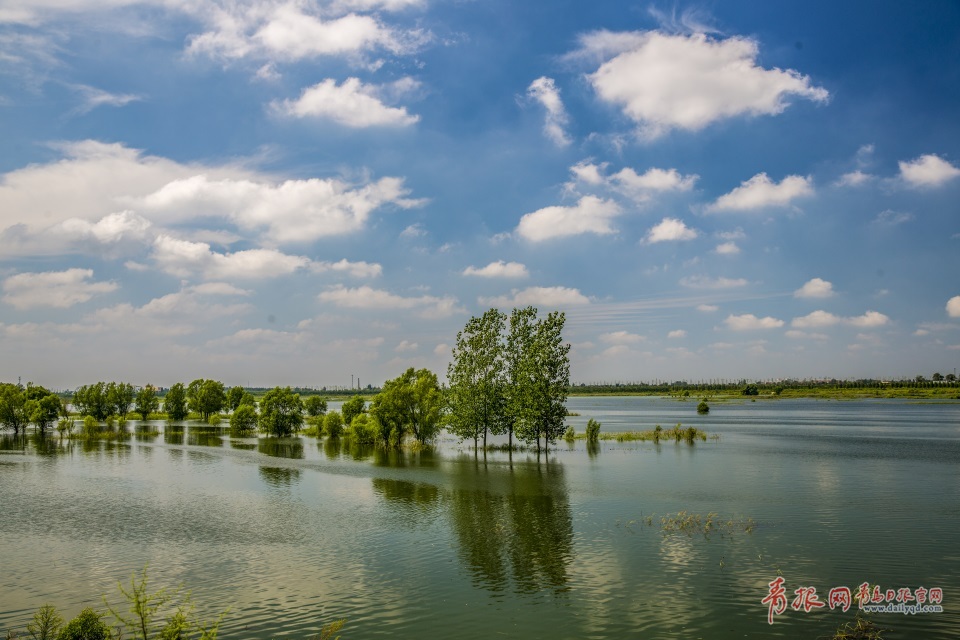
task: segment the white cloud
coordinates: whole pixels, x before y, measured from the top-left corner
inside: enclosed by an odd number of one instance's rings
[[[872,222],[873,225],[880,227],[894,227],[914,220],[914,214],[907,212],[899,212],[891,210],[885,210],[876,216]]]
[[[832,283],[819,278],[813,278],[807,282],[800,288],[794,292],[794,297],[801,298],[827,298],[831,297],[835,294]]]
[[[631,168],[627,167],[612,175],[611,179],[618,184],[625,190],[629,192],[660,191],[658,192],[679,191],[684,192],[692,189],[699,177],[697,174],[683,175],[673,168],[669,169],[651,168],[642,174],[638,174]]]
[[[803,329],[808,328],[815,328],[832,326],[841,324],[861,328],[874,328],[887,325],[890,321],[889,317],[876,311],[867,311],[862,316],[848,317],[841,317],[822,310],[818,310],[802,317],[794,318],[791,323],[792,327]]]
[[[687,332],[685,330],[681,330],[673,330],[668,333],[668,339],[678,339],[683,338],[687,336]]]
[[[785,336],[791,339],[808,339],[820,341],[824,341],[830,339],[827,335],[820,333],[810,333],[793,329],[785,331]]]
[[[83,98],[83,103],[76,108],[74,112],[80,114],[85,114],[100,106],[106,106],[121,107],[133,102],[139,101],[143,99],[141,96],[133,94],[115,94],[86,85],[73,85],[72,88]]]
[[[281,181],[236,165],[206,166],[181,164],[119,145],[88,140],[57,145],[64,157],[46,164],[32,165],[0,176],[0,227],[5,247],[18,242],[37,246],[29,237],[37,232],[58,229],[57,225],[67,224],[64,234],[84,235],[98,242],[113,242],[119,229],[123,236],[146,240],[146,229],[150,224],[166,226],[189,222],[192,228],[198,219],[217,219],[230,221],[245,231],[273,242],[302,243],[361,230],[373,212],[388,206],[411,208],[423,203],[409,198],[402,179],[392,177],[352,184],[340,179],[301,179]]]
[[[555,144],[561,147],[569,145],[571,141],[565,129],[569,123],[569,117],[560,97],[560,93],[553,79],[546,77],[540,77],[533,81],[527,89],[528,97],[540,103],[546,111],[544,127],[544,134]]]
[[[759,318],[752,314],[735,315],[730,314],[725,321],[728,328],[735,331],[748,331],[762,329],[770,329],[782,327],[785,321],[771,317],[767,317]]]
[[[129,210],[107,215],[95,222],[79,218],[70,218],[45,229],[35,229],[21,223],[12,226],[0,232],[0,255],[17,256],[59,255],[73,253],[93,254],[103,256],[125,255],[140,250],[152,237],[151,222]]]
[[[615,202],[592,196],[583,196],[575,206],[568,207],[560,206],[551,206],[523,215],[516,230],[525,239],[536,242],[557,238],[588,233],[603,235],[611,234],[615,232],[611,224],[612,219],[621,213],[621,208]]]
[[[903,161],[899,162],[901,178],[909,185],[913,187],[937,187],[960,176],[960,169],[935,154],[925,154],[911,161]]]
[[[836,181],[835,185],[842,187],[855,187],[860,186],[874,179],[874,176],[863,172],[859,170],[856,170],[843,175]]]
[[[93,273],[91,269],[72,268],[64,271],[54,272],[22,273],[6,278],[3,283],[3,301],[20,310],[24,310],[39,307],[68,308],[87,301],[96,296],[117,290],[118,286],[115,282],[92,282]]]
[[[667,241],[681,241],[692,240],[698,236],[698,231],[687,227],[683,221],[673,218],[664,218],[660,223],[649,229],[644,241],[647,243],[655,243]]]
[[[449,296],[437,297],[428,295],[409,297],[404,297],[384,290],[374,289],[368,286],[349,288],[337,285],[319,294],[318,298],[321,302],[330,303],[342,308],[369,310],[407,310],[416,311],[419,316],[431,318],[441,318],[464,312],[457,304],[457,299]]]
[[[599,340],[607,344],[620,345],[628,345],[640,343],[645,341],[646,337],[623,330],[605,333],[598,336]]]
[[[180,240],[167,235],[160,235],[156,239],[152,256],[154,260],[163,271],[176,276],[185,278],[197,274],[211,280],[252,279],[264,279],[286,275],[310,266],[311,262],[307,257],[287,255],[273,249],[255,249],[226,253],[213,252],[207,243]]]
[[[501,260],[489,264],[485,267],[479,268],[468,266],[462,273],[467,276],[475,276],[487,278],[494,278],[498,277],[509,278],[525,278],[529,276],[526,266],[517,262],[505,262]]]
[[[482,297],[477,300],[483,305],[503,308],[508,307],[524,307],[529,305],[553,308],[589,304],[590,300],[577,289],[557,286],[555,287],[530,287],[523,290],[514,289],[511,296],[503,296],[487,298]]]
[[[700,289],[727,289],[745,286],[749,284],[747,280],[742,278],[730,279],[732,278],[720,277],[714,278],[702,275],[684,277],[678,283],[684,287]]]
[[[436,346],[433,350],[434,355],[440,356],[444,356],[450,353],[450,346],[445,343],[441,343]]]
[[[603,163],[599,165],[589,161],[580,161],[569,169],[576,179],[590,185],[601,185],[606,183],[608,178],[602,174],[608,163]]]
[[[758,46],[755,41],[737,36],[718,41],[703,34],[673,35],[655,31],[627,33],[597,31],[581,37],[581,48],[576,57],[599,57],[605,60],[588,78],[601,100],[620,106],[625,115],[637,123],[643,136],[653,139],[675,128],[697,131],[716,121],[741,115],[772,115],[781,113],[789,105],[788,97],[795,96],[823,102],[830,96],[825,89],[811,85],[810,79],[793,70],[765,69],[757,65]]]
[[[363,261],[352,262],[345,259],[342,259],[336,262],[313,262],[310,266],[311,270],[317,273],[334,272],[345,273],[353,277],[362,278],[371,278],[380,276],[382,273],[382,266],[377,263],[370,263]]]
[[[428,233],[420,223],[414,223],[404,228],[400,235],[401,238],[408,239],[412,239],[421,237],[425,237]]]
[[[699,304],[696,308],[699,312],[710,313],[715,312],[720,308],[716,305],[704,304]]]
[[[396,352],[401,353],[407,352],[416,351],[419,347],[418,343],[405,340],[402,340],[394,349]]]
[[[946,305],[946,310],[949,317],[953,317],[960,318],[960,295],[953,297],[949,299]]]
[[[409,126],[419,121],[419,116],[409,114],[404,107],[389,107],[381,101],[380,95],[384,90],[380,87],[364,84],[357,78],[351,77],[338,86],[334,79],[326,79],[315,85],[304,89],[299,99],[272,103],[275,112],[289,117],[329,119],[339,124],[352,128]]]
[[[759,173],[743,183],[732,191],[719,197],[715,202],[707,206],[706,210],[710,212],[725,211],[753,211],[770,207],[783,207],[789,205],[794,199],[812,195],[814,192],[810,178],[794,175],[785,177],[779,184],[770,180],[766,173]]]
[[[715,249],[716,253],[720,255],[735,255],[739,254],[741,250],[735,242],[730,241],[723,243],[719,244]]]

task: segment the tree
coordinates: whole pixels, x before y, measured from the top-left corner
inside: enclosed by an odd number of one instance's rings
[[[941,373],[937,372],[933,374],[932,379],[934,381],[939,382],[944,380],[944,376]]]
[[[130,406],[134,403],[135,394],[133,386],[128,383],[118,383],[112,382],[107,385],[106,390],[107,402],[110,412],[119,416],[124,417],[129,413]]]
[[[326,400],[316,395],[308,397],[304,402],[304,406],[306,411],[309,416],[314,417],[325,415],[327,408],[327,404]]]
[[[187,403],[190,410],[199,414],[202,420],[207,421],[211,414],[218,413],[226,406],[227,400],[224,386],[222,382],[203,379],[195,379],[187,388]]]
[[[159,398],[157,397],[156,390],[153,386],[148,384],[140,389],[136,394],[134,412],[140,414],[142,420],[147,420],[150,414],[158,411],[160,404]]]
[[[164,398],[163,408],[170,420],[177,421],[185,419],[188,415],[186,391],[183,383],[178,382],[169,389]]]
[[[34,423],[41,435],[44,435],[47,429],[52,426],[53,422],[57,420],[60,408],[60,403],[59,398],[54,394],[50,393],[37,400],[27,400],[25,408],[29,415],[30,421]]]
[[[381,392],[375,396],[371,404],[370,412],[381,425],[381,437],[384,441],[395,440],[397,445],[401,444],[405,433],[410,432],[422,444],[433,440],[439,431],[443,400],[436,374],[426,369],[415,370],[411,367],[398,377],[385,383]]]
[[[103,422],[112,411],[112,407],[108,398],[107,388],[107,384],[103,382],[98,382],[91,385],[82,385],[75,390],[73,397],[73,403],[82,417],[91,416],[99,422]]]
[[[541,436],[546,447],[562,435],[567,411],[565,404],[570,384],[569,345],[563,342],[562,331],[565,321],[565,314],[561,312],[550,312],[547,317],[535,323],[532,343],[529,351],[522,360],[523,366],[521,378],[528,386],[524,395],[527,402],[521,414],[517,436],[527,442],[535,441],[539,451]]]
[[[234,386],[229,391],[227,395],[227,404],[231,411],[235,411],[240,405],[244,395],[246,393],[243,387],[239,386]]]
[[[349,400],[344,402],[341,408],[342,415],[344,423],[348,425],[351,424],[354,417],[365,411],[365,400],[360,396],[354,396]]]
[[[336,411],[331,411],[325,415],[323,425],[324,430],[329,437],[334,438],[339,438],[343,430],[343,422],[341,414]]]
[[[230,431],[231,435],[241,437],[249,435],[257,428],[258,417],[255,408],[249,405],[244,404],[238,406],[233,412],[230,418]]]
[[[948,373],[945,378],[947,382],[954,382],[958,379],[957,378],[956,374],[952,373]]]
[[[0,383],[0,425],[14,430],[14,434],[18,435],[22,429],[24,432],[30,419],[26,406],[27,400],[23,389],[18,385],[6,383]]]
[[[447,375],[449,386],[446,400],[449,410],[447,425],[450,432],[462,438],[473,438],[476,450],[481,433],[486,448],[487,433],[505,433],[508,429],[508,418],[506,408],[504,359],[502,339],[507,316],[496,309],[490,309],[480,317],[472,317],[463,330],[458,333]]]
[[[260,404],[261,409],[260,426],[261,431],[279,437],[289,436],[299,431],[303,423],[303,404],[298,394],[293,393],[290,387],[283,388],[277,387],[265,394]]]
[[[747,384],[741,391],[741,395],[751,396],[755,396],[759,395],[759,387],[755,384]]]

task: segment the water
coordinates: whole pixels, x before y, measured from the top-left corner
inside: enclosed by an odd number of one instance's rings
[[[790,611],[767,624],[768,583],[782,574],[790,600],[800,586],[814,586],[824,602],[831,587],[878,583],[883,588],[942,587],[944,613],[872,615],[890,638],[953,638],[960,625],[960,404],[911,404],[906,402],[789,400],[714,404],[708,416],[697,416],[694,401],[624,397],[572,398],[570,423],[582,432],[588,417],[602,421],[604,431],[695,425],[721,438],[694,443],[603,442],[597,453],[561,442],[550,454],[475,455],[468,445],[446,438],[433,452],[389,452],[309,439],[233,439],[222,429],[193,424],[156,435],[134,435],[127,443],[0,440],[0,630],[23,629],[35,609],[50,601],[71,617],[85,606],[102,606],[101,593],[117,604],[116,582],[147,565],[152,585],[189,587],[201,617],[210,619],[229,608],[221,633],[230,638],[306,637],[333,619],[346,617],[343,640],[380,637],[549,638],[817,638],[854,619],[854,610]],[[749,534],[742,527],[710,536],[661,533],[659,518],[680,511],[759,523]]]

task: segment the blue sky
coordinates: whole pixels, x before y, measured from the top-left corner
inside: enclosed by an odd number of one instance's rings
[[[954,2],[825,2],[658,4],[613,1],[319,0],[0,0],[0,375],[66,388],[104,378],[159,384],[212,376],[229,384],[329,386],[380,382],[416,365],[444,374],[457,330],[492,305],[566,311],[574,381],[806,377],[896,377],[952,372],[960,358],[960,5]]]

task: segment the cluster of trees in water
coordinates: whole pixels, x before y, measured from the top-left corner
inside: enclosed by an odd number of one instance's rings
[[[444,427],[461,438],[487,441],[487,434],[507,434],[512,448],[513,438],[538,446],[556,441],[563,433],[569,380],[569,345],[563,342],[564,313],[552,312],[542,319],[535,308],[514,309],[510,316],[494,308],[472,319],[458,335],[448,373],[449,386],[441,386],[435,373],[425,368],[410,369],[381,386],[368,405],[362,396],[354,396],[343,404],[340,412],[327,412],[327,402],[317,394],[302,398],[289,387],[269,389],[259,400],[243,387],[226,388],[222,382],[203,378],[173,385],[163,394],[153,385],[138,387],[126,382],[99,382],[78,387],[69,399],[74,409],[84,420],[83,434],[95,435],[123,423],[131,412],[144,420],[164,418],[178,422],[192,416],[211,423],[219,422],[221,413],[229,414],[231,433],[242,437],[258,431],[282,438],[299,432],[308,421],[311,434],[337,437],[346,431],[357,442],[400,446],[408,435],[422,444],[432,441]],[[67,399],[37,385],[0,384],[0,424],[20,433],[32,422],[42,434],[59,418],[58,428],[69,433],[74,425]]]

